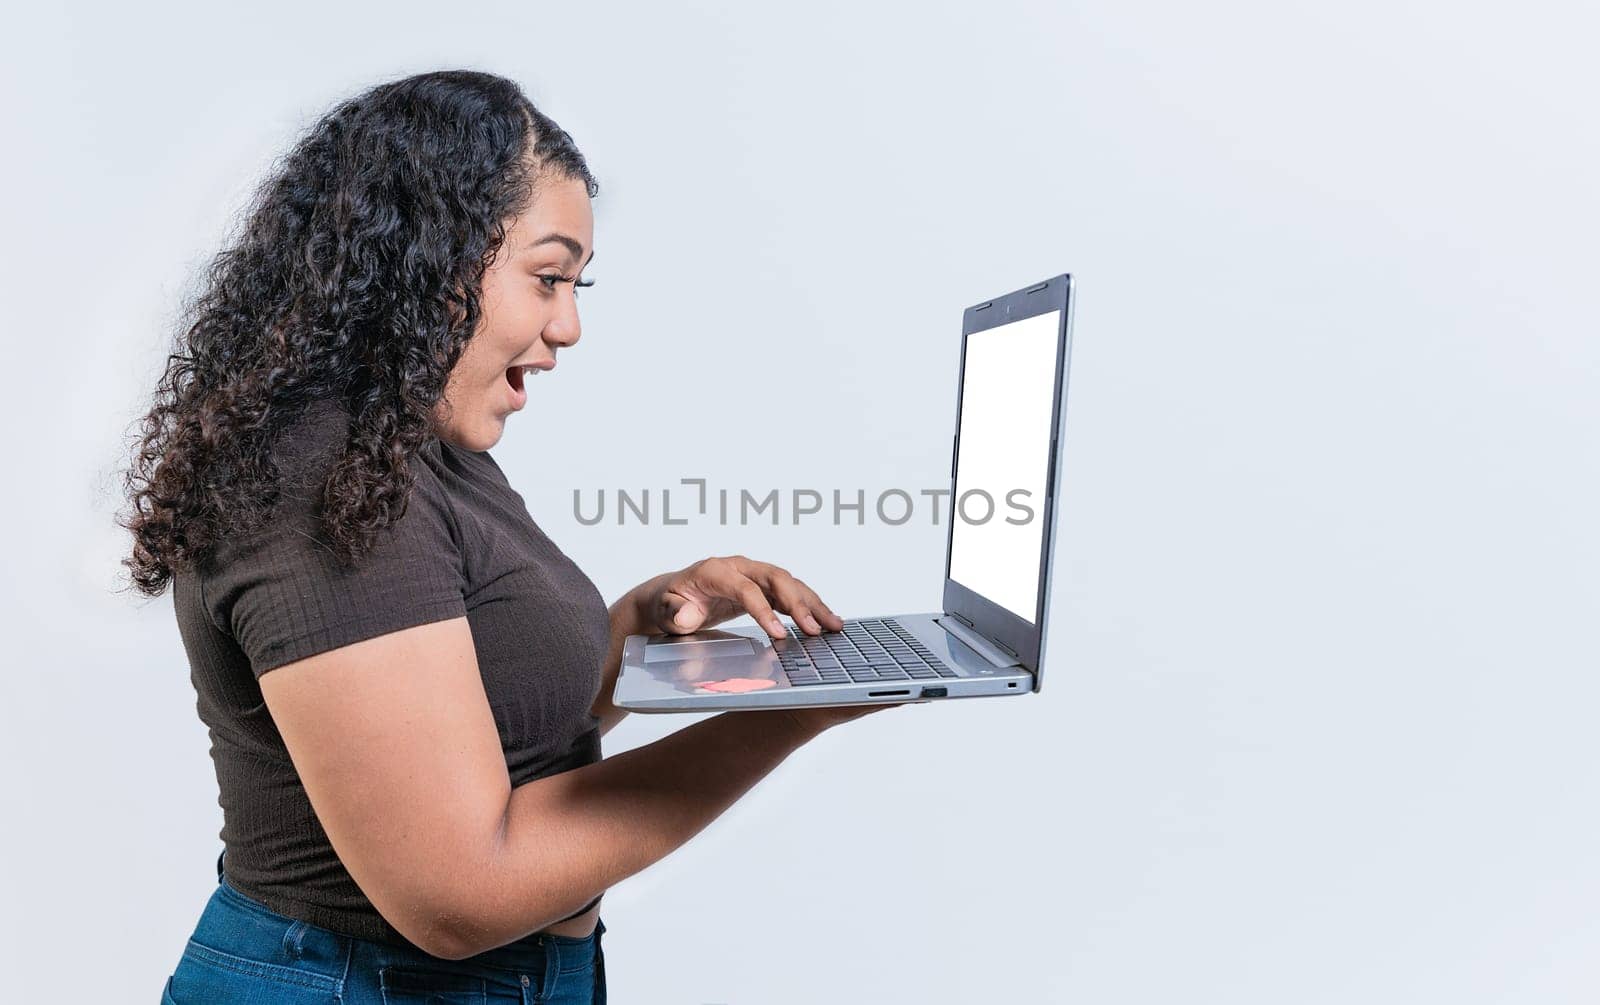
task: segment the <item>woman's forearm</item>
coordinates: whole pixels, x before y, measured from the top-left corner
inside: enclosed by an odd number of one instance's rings
[[[723,712],[651,743],[583,767],[514,788],[488,864],[478,874],[452,927],[460,957],[505,944],[543,928],[582,907],[597,894],[667,856],[708,825],[794,751],[817,735],[802,720],[782,710]]]

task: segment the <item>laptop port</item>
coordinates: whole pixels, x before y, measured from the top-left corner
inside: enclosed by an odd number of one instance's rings
[[[868,697],[895,696],[909,696],[910,690],[894,690],[892,691],[868,691]]]
[[[943,697],[947,697],[947,687],[943,686],[930,686],[922,688],[920,696],[926,698]]]

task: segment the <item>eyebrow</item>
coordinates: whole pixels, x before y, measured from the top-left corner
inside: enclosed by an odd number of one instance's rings
[[[575,259],[583,250],[582,244],[575,239],[563,233],[557,232],[552,232],[524,246],[523,251],[530,250],[535,247],[552,242],[559,243],[566,247]],[[595,256],[592,250],[587,261],[585,267],[592,262]]]

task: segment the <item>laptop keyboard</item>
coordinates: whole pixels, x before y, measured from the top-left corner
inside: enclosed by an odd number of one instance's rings
[[[775,643],[780,663],[791,685],[851,683],[953,678],[959,675],[939,660],[908,631],[893,619],[860,619],[845,621],[843,630],[810,637],[789,626],[789,639]]]

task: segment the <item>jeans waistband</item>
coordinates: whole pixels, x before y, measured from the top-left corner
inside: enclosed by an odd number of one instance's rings
[[[587,938],[534,933],[512,942],[459,961],[448,961],[465,966],[485,966],[504,971],[518,971],[548,966],[565,970],[583,966],[599,957],[600,939],[605,930],[604,921],[597,919],[596,927]],[[264,916],[289,927],[287,938],[304,939],[317,933],[353,944],[358,943],[387,958],[420,964],[439,964],[441,959],[408,947],[376,943],[320,928],[280,914],[243,893],[226,880],[224,862],[226,852],[225,848],[217,860],[219,894],[236,908]]]

